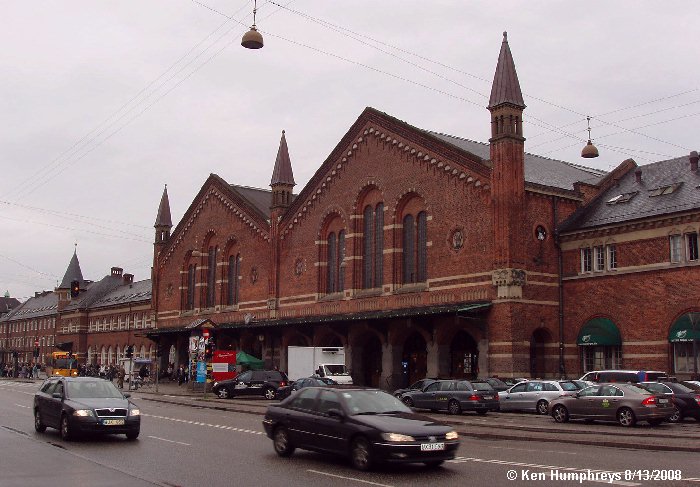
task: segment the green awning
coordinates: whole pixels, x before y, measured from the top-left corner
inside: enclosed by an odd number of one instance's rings
[[[619,330],[615,324],[610,320],[605,318],[594,318],[585,324],[580,331],[577,340],[577,345],[582,346],[621,346],[621,339]]]
[[[680,342],[691,342],[694,340],[700,340],[700,313],[686,313],[677,319],[672,326],[669,332],[669,342],[673,343]]]
[[[469,314],[480,311],[484,311],[491,306],[491,302],[479,302],[475,303],[471,303],[458,309],[457,311],[457,315],[460,316],[468,315]]]
[[[236,361],[237,365],[244,365],[251,369],[256,370],[260,370],[264,369],[264,361],[248,354],[242,351],[238,351],[236,355]]]

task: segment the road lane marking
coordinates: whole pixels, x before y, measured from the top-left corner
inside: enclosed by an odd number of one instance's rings
[[[153,415],[145,413],[141,413],[142,416],[149,417],[188,424],[215,428],[244,433],[259,435],[265,435],[265,433],[261,431],[257,431],[248,429],[240,428],[229,426],[218,425],[196,421],[191,420],[187,420],[176,418],[167,417],[158,415]]]
[[[149,435],[148,438],[152,438],[158,440],[166,442],[178,444],[186,446],[191,446],[191,444],[177,441],[167,439],[159,437]]]
[[[685,481],[696,482],[700,482],[700,478],[684,478],[681,480]]]
[[[532,449],[517,448],[507,447],[489,446],[487,447],[495,449],[512,450],[521,451],[532,452]],[[538,452],[545,453],[567,454],[572,455],[578,455],[578,453],[572,452],[555,451],[541,450],[537,450]]]
[[[22,408],[30,408],[32,407],[24,405],[16,404],[14,405]]]
[[[383,487],[393,487],[387,484],[382,484],[365,480],[335,474],[309,469],[307,469],[307,472],[313,473],[321,475],[348,480]]]
[[[611,471],[585,468],[567,467],[535,464],[494,459],[485,459],[470,457],[456,457],[455,459],[446,461],[452,463],[464,463],[468,462],[483,463],[488,463],[521,467],[534,468],[552,471],[553,470],[557,470],[586,473],[589,472],[594,472],[610,474],[621,473]],[[620,481],[612,481],[609,480],[600,482],[614,485],[633,486],[642,485],[639,483],[628,482]],[[588,481],[595,482],[595,480],[586,480]]]

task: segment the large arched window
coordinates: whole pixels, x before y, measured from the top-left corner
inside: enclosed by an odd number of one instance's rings
[[[187,287],[187,292],[186,309],[190,310],[194,309],[195,285],[196,283],[196,265],[190,264],[188,268]]]
[[[229,306],[238,304],[239,300],[239,287],[240,265],[240,254],[235,255],[231,255],[228,260],[227,277],[228,284],[227,287],[227,304]]]
[[[340,230],[337,234],[331,231],[326,240],[326,245],[327,249],[326,254],[326,293],[330,294],[344,291],[344,279],[345,277],[343,261],[345,256],[345,230]]]
[[[368,289],[381,287],[383,280],[383,216],[384,208],[383,203],[379,202],[374,209],[369,205],[365,207],[363,214],[363,288]]]
[[[425,211],[420,211],[415,219],[411,214],[406,215],[403,220],[403,257],[402,267],[404,284],[418,283],[427,281],[427,216]]]
[[[218,247],[213,246],[209,247],[208,254],[207,282],[206,305],[207,308],[211,308],[215,306],[215,294],[216,272],[216,259]]]

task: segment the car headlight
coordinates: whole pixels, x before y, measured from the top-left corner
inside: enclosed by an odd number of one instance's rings
[[[129,416],[140,416],[140,409],[136,408],[133,408],[129,410]]]
[[[446,440],[455,440],[459,438],[459,434],[455,431],[451,431],[446,434]]]
[[[381,436],[383,440],[391,442],[411,442],[415,441],[414,437],[407,435],[396,433],[382,433]]]
[[[86,409],[81,409],[73,411],[73,415],[83,417],[94,416],[94,414],[92,410]]]

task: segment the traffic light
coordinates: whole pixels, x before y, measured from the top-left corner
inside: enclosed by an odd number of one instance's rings
[[[132,358],[133,356],[133,347],[134,346],[130,345],[126,347],[125,352],[125,357],[128,358]]]
[[[209,340],[205,343],[205,359],[210,359],[213,355],[213,351],[214,345],[213,341]]]
[[[71,292],[71,298],[77,298],[80,292],[80,282],[77,280],[75,280],[71,282],[71,289],[70,294]]]

